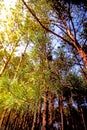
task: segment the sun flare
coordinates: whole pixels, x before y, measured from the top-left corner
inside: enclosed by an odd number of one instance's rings
[[[4,0],[4,4],[6,8],[14,7],[16,0]]]
[[[10,8],[14,8],[16,0],[4,0],[3,5],[0,11],[0,21],[3,20],[7,19],[6,18],[6,15],[10,13]]]

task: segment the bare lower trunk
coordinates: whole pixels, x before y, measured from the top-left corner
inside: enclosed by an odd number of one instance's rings
[[[47,125],[48,127],[48,91],[47,91],[45,92],[44,93],[44,98],[43,109],[43,113],[42,126],[42,130],[48,130]]]
[[[59,105],[61,118],[61,130],[64,130],[64,126],[63,113],[63,104],[62,100],[63,102],[63,97],[61,95],[59,98]]]
[[[50,92],[50,96],[49,109],[49,125],[51,128],[53,124],[54,114],[54,92]]]
[[[5,109],[4,109],[1,116],[0,123],[0,129],[1,129],[4,118],[5,114],[7,110]]]
[[[41,100],[38,107],[38,111],[37,120],[37,130],[41,130],[41,112],[42,104]]]
[[[81,107],[79,107],[81,115],[82,121],[83,122],[84,130],[87,130],[86,127],[84,116],[83,111]]]
[[[18,113],[16,113],[13,123],[14,127],[15,130],[17,126],[17,121],[19,117],[20,119],[20,112]]]
[[[8,129],[9,122],[12,110],[10,110],[10,111],[7,118],[4,130]]]
[[[35,111],[33,120],[32,129],[30,130],[36,130],[36,128],[37,116],[36,111]]]

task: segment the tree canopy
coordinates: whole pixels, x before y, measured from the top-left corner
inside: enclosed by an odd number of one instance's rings
[[[6,6],[5,0],[1,0],[0,9],[0,129],[8,130],[16,129],[21,130],[25,129],[26,130],[37,130],[41,129],[47,130],[52,128],[56,120],[60,124],[61,130],[70,129],[75,130],[82,129],[86,130],[86,122],[85,109],[87,102],[87,46],[87,2],[83,1],[53,0],[18,0],[8,6]],[[74,115],[77,118],[74,121]],[[81,127],[78,126],[81,124]],[[77,120],[79,120],[78,124]]]

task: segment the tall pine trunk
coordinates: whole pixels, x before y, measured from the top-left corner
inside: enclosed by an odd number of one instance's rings
[[[84,129],[85,130],[87,130],[84,117],[83,110],[79,105],[79,109],[81,116]]]
[[[44,97],[43,108],[43,112],[42,125],[42,130],[48,130],[48,113],[49,115],[48,110],[48,90],[44,92]]]
[[[5,108],[2,112],[0,120],[0,129],[1,129],[4,118],[5,114],[7,111]]]
[[[63,112],[63,96],[60,96],[59,99],[59,107],[60,111],[61,123],[61,130],[64,130],[64,125]]]
[[[12,112],[12,110],[10,110],[9,114],[8,114],[5,126],[4,130],[7,130],[8,128],[9,123],[11,114]]]
[[[42,105],[42,101],[40,101],[39,104],[38,109],[37,122],[37,130],[41,130],[41,111]]]
[[[51,128],[53,124],[54,114],[54,92],[50,92],[50,96],[49,109],[49,125]]]
[[[30,130],[36,130],[37,118],[37,112],[35,111],[33,119],[32,129]]]

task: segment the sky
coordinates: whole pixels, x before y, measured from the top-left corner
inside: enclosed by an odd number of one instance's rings
[[[15,4],[16,0],[4,0],[4,3],[7,9],[8,8],[13,7]]]
[[[5,7],[2,7],[0,11],[0,20],[5,20],[6,19],[6,15],[8,11],[9,12],[11,7],[12,9],[15,5],[16,0],[4,0],[4,3]]]

